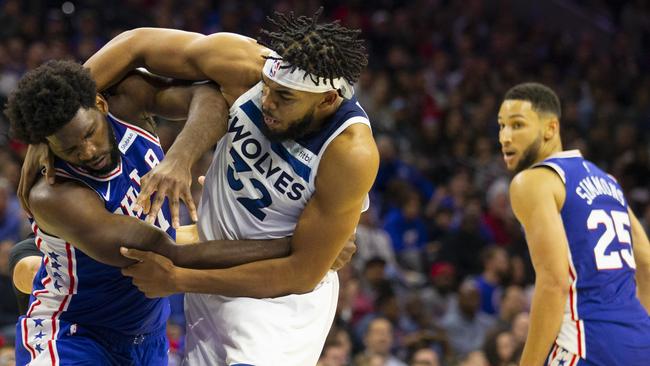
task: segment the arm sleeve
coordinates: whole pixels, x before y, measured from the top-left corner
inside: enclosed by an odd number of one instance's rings
[[[37,256],[42,257],[43,255],[37,247],[35,241],[34,235],[32,235],[24,240],[17,243],[11,250],[9,258],[9,269],[11,274],[13,274],[14,269],[17,263],[22,259],[26,257],[33,256]]]

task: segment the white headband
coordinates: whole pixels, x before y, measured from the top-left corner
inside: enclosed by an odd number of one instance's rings
[[[330,84],[330,80],[323,77],[318,77],[318,83],[315,83],[307,72],[299,68],[295,68],[294,72],[290,72],[292,65],[282,60],[280,56],[275,52],[271,51],[263,67],[263,73],[270,79],[279,84],[288,88],[307,92],[320,93],[332,90],[340,90],[342,96],[347,99],[353,98],[354,90],[351,84],[343,78],[335,78]]]

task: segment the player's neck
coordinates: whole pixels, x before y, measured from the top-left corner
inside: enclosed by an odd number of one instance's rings
[[[561,141],[559,137],[550,140],[542,145],[540,148],[537,159],[536,159],[535,163],[538,163],[542,161],[559,152],[563,151],[563,149]]]

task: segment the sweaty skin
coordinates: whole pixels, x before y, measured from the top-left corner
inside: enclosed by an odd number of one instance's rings
[[[289,251],[288,239],[273,241],[214,241],[191,246],[176,246],[165,232],[136,218],[108,212],[97,194],[89,188],[74,181],[60,179],[53,185],[41,180],[30,190],[29,200],[33,215],[39,227],[46,232],[66,239],[97,261],[114,266],[126,266],[135,262],[119,254],[119,245],[127,245],[162,253],[180,265],[199,268],[203,267],[216,268],[235,265],[248,261],[287,255]],[[97,108],[82,109],[63,127],[48,138],[48,146],[62,159],[77,164],[95,153],[106,151],[113,137],[107,130],[111,128],[105,117],[110,101],[111,111],[117,117],[131,121],[152,132],[151,126],[143,116],[158,114],[173,119],[187,116],[188,124],[202,123],[209,116],[222,116],[225,120],[226,108],[225,103],[215,88],[209,85],[181,87],[141,74],[136,74],[128,77],[115,87],[107,101],[97,97]],[[110,158],[102,158],[100,166],[117,163]]]
[[[156,255],[130,251],[125,254],[143,261],[125,270],[125,274],[134,276],[134,282],[149,296],[185,291],[214,293],[231,296],[270,297],[310,291],[322,279],[358,223],[363,201],[373,182],[378,168],[378,154],[370,129],[362,125],[353,125],[336,137],[328,147],[321,161],[316,181],[316,192],[308,203],[299,219],[291,244],[292,250],[288,257],[247,264],[227,270],[193,271],[169,265]],[[264,58],[270,51],[249,38],[229,33],[207,35],[168,29],[142,28],[122,33],[86,62],[98,83],[99,88],[108,87],[128,70],[142,66],[156,74],[190,80],[213,80],[218,84],[228,104],[232,105],[235,99],[260,81]],[[266,116],[276,120],[274,125],[279,131],[288,129],[295,121],[313,108],[315,126],[333,114],[341,102],[341,97],[334,91],[323,93],[313,93],[290,91],[289,100],[282,98],[280,88],[268,80],[263,93],[262,108]],[[166,181],[158,172],[173,164],[189,166],[206,150],[195,149],[184,155],[180,154],[194,138],[200,137],[203,131],[184,129],[165,159],[150,175],[157,176],[159,181]],[[170,193],[168,189],[162,193],[160,189],[149,211],[150,215],[156,214],[158,195]],[[156,278],[172,278],[163,285],[148,280]],[[153,186],[144,193],[156,190]],[[146,201],[148,197],[141,195],[142,200]]]

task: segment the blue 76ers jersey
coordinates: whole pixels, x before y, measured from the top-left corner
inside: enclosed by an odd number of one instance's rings
[[[140,335],[160,330],[164,327],[169,314],[169,304],[167,299],[148,299],[132,283],[130,278],[122,276],[119,268],[103,264],[94,260],[65,240],[44,233],[38,227],[38,223],[33,223],[37,246],[45,255],[40,269],[34,281],[31,303],[22,325],[23,335],[27,340],[33,337],[56,339],[60,320],[74,324],[106,328],[125,335]],[[138,127],[119,120],[109,114],[107,121],[113,129],[122,160],[113,171],[101,177],[93,176],[80,168],[61,160],[55,160],[57,175],[82,182],[97,193],[108,211],[118,214],[144,218],[143,212],[134,210],[133,206],[140,189],[140,178],[163,159],[163,152],[156,136]],[[155,223],[174,239],[176,233],[170,224],[170,212],[166,201]]]
[[[581,156],[579,151],[573,150],[555,154],[538,164],[553,169],[565,183],[566,197],[561,213],[569,245],[569,258],[570,290],[562,326],[556,342],[569,351],[597,365],[650,365],[650,320],[647,313],[636,296],[635,269],[628,206],[621,188],[615,179]]]

